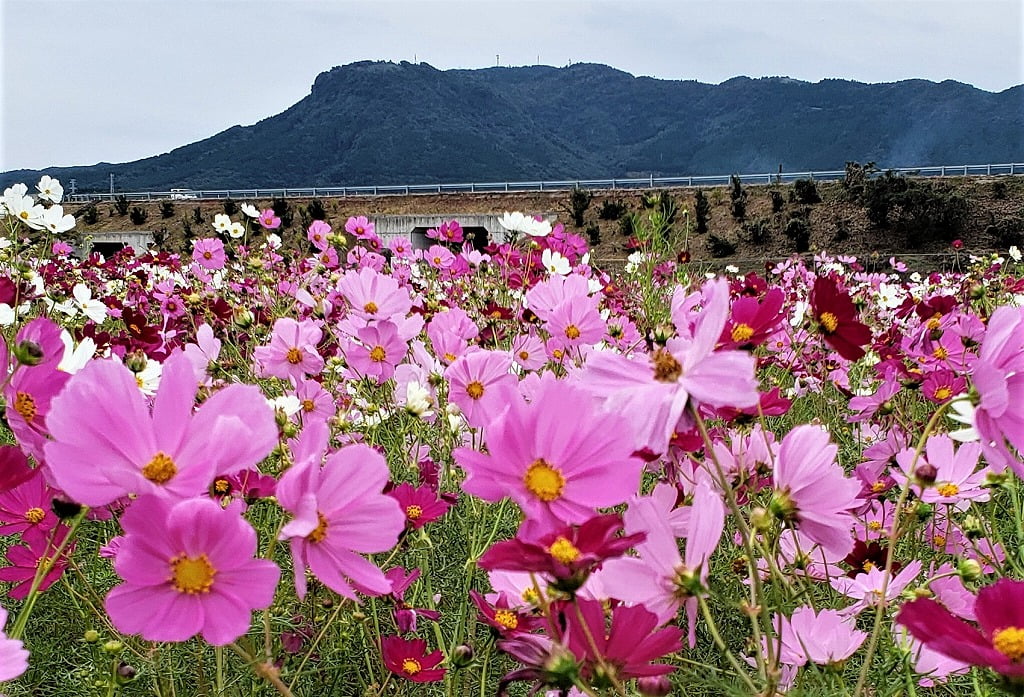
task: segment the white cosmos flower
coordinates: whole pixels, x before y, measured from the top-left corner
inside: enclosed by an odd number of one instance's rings
[[[952,439],[961,442],[980,441],[980,435],[974,427],[975,408],[970,399],[965,395],[960,395],[953,398],[950,403],[951,410],[947,413],[950,419],[966,426],[948,434]]]
[[[74,303],[77,309],[84,313],[88,318],[97,324],[102,324],[107,315],[107,306],[101,301],[92,299],[91,290],[84,284],[76,284],[73,289],[72,294],[74,298]]]
[[[880,304],[887,309],[894,309],[898,307],[902,304],[902,300],[900,296],[900,289],[892,285],[883,283],[879,286],[877,299]]]
[[[227,231],[230,237],[237,239],[243,237],[245,230],[245,226],[240,222],[232,222]]]
[[[298,397],[294,395],[288,395],[266,400],[273,409],[282,411],[286,416],[290,417],[298,413],[302,408],[302,404]]]
[[[96,344],[92,338],[86,337],[75,347],[73,339],[68,330],[62,330],[61,338],[65,348],[63,357],[58,365],[58,370],[72,374],[76,373],[88,363],[94,355],[96,350]]]
[[[266,234],[266,239],[265,243],[268,248],[273,249],[279,249],[282,245],[282,240],[279,235],[272,233]]]
[[[545,220],[537,220],[520,212],[505,212],[503,216],[499,219],[499,223],[507,230],[517,232],[521,232],[533,237],[544,237],[551,233],[551,224]]]
[[[739,272],[739,268],[734,265],[728,265],[723,269],[728,273],[735,274]]]
[[[229,216],[225,214],[216,214],[214,218],[213,226],[218,233],[226,233],[230,230],[232,223]]]
[[[433,405],[433,400],[430,391],[415,381],[412,381],[407,384],[406,391],[406,402],[405,407],[406,411],[420,418],[430,416]]]
[[[243,214],[250,218],[260,218],[260,211],[256,209],[252,204],[243,203],[240,208]]]
[[[15,196],[9,197],[5,195],[4,200],[8,213],[31,228],[39,230],[46,228],[42,218],[45,211],[43,206],[37,203],[29,196]]]
[[[550,249],[545,249],[542,254],[542,264],[547,269],[550,274],[564,276],[569,274],[571,270],[571,266],[569,260],[558,252]]]
[[[162,372],[162,364],[157,361],[148,358],[145,368],[141,371],[135,374],[136,383],[141,391],[148,396],[154,395],[158,389]]]
[[[1012,245],[1008,251],[1008,256],[1016,262],[1020,262],[1022,258],[1021,252],[1016,245]]]
[[[57,204],[61,201],[64,191],[62,186],[58,180],[52,178],[48,175],[43,175],[36,187],[39,192],[39,197]]]
[[[41,218],[46,229],[55,234],[59,234],[68,231],[75,227],[76,221],[73,215],[68,214],[64,214],[62,206],[58,205],[53,205],[49,208],[44,210]]]

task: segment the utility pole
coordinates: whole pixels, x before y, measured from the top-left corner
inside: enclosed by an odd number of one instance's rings
[[[109,178],[110,176],[110,194],[113,195],[114,193],[114,174],[110,172]]]
[[[500,66],[500,54],[496,54],[496,66]]]
[[[70,194],[74,195],[76,192],[76,179],[72,178],[69,183],[70,185]]]

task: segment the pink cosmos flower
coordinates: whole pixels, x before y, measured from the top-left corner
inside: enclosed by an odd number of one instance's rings
[[[791,617],[775,616],[773,623],[781,641],[781,661],[787,665],[801,666],[809,662],[824,666],[840,663],[854,654],[868,636],[866,632],[857,630],[852,622],[833,609],[816,612],[813,607],[804,606],[793,611]]]
[[[278,433],[273,413],[257,386],[231,385],[215,393],[193,414],[198,385],[191,363],[182,352],[174,352],[163,365],[162,377],[151,413],[133,375],[123,364],[114,360],[93,360],[71,378],[65,390],[54,399],[48,422],[53,440],[44,447],[46,459],[54,484],[78,503],[96,507],[105,505],[129,494],[161,493],[176,498],[185,498],[205,492],[215,473],[231,473],[256,466],[276,445]]]
[[[363,267],[359,271],[351,270],[346,272],[338,282],[337,289],[348,302],[354,315],[367,320],[384,320],[399,316],[405,316],[410,311],[412,304],[408,289],[401,287],[395,279],[390,276],[379,273],[372,268]]]
[[[923,487],[915,483],[913,490],[923,502],[933,504],[961,504],[965,508],[970,500],[982,502],[989,500],[990,492],[985,486],[988,468],[976,469],[983,448],[977,443],[962,443],[954,454],[954,442],[947,434],[931,435],[927,442],[923,456],[916,460],[915,469],[924,465],[935,467],[935,480],[933,484]],[[909,476],[913,481],[914,473],[909,469],[915,462],[915,450],[908,448],[897,454],[896,459],[903,473],[893,475],[902,484]]]
[[[0,581],[13,583],[15,584],[8,593],[9,597],[20,600],[27,597],[34,580],[44,559],[51,558],[66,538],[68,531],[67,527],[58,525],[51,541],[51,535],[39,536],[31,535],[23,539],[26,544],[12,545],[8,548],[5,556],[10,566],[0,568]],[[46,590],[61,577],[66,569],[69,555],[73,552],[76,543],[72,542],[62,553],[42,580],[37,589],[41,592]]]
[[[445,247],[438,245],[432,245],[429,249],[425,251],[424,256],[429,266],[437,270],[446,270],[452,268],[456,259],[455,255]]]
[[[592,346],[602,340],[606,331],[606,325],[597,309],[597,299],[585,296],[574,296],[554,308],[548,316],[546,326],[551,335],[559,338],[567,348],[585,345]]]
[[[726,280],[708,282],[704,310],[698,314],[691,335],[670,339],[664,347],[639,360],[608,352],[599,352],[590,356],[586,363],[584,384],[616,411],[627,414],[638,436],[635,449],[647,448],[654,453],[665,452],[674,432],[690,430],[684,416],[690,402],[718,407],[752,407],[758,403],[757,382],[754,375],[755,361],[748,353],[734,350],[714,351],[729,313],[729,289]],[[681,323],[685,317],[678,317],[677,328]]]
[[[322,337],[322,329],[309,319],[300,322],[288,317],[282,317],[275,320],[269,345],[255,347],[254,354],[259,374],[264,377],[272,376],[299,382],[307,376],[319,374],[324,368],[325,362],[318,352],[317,345]]]
[[[1003,675],[1013,678],[1024,678],[1024,582],[1003,578],[979,591],[974,607],[979,627],[975,627],[954,616],[932,599],[924,598],[902,605],[896,621],[907,628],[912,635],[927,647],[963,663],[988,667]]]
[[[226,261],[226,256],[223,242],[217,238],[206,238],[195,241],[192,256],[193,260],[202,267],[208,270],[218,270],[224,268]]]
[[[549,530],[563,523],[581,523],[592,517],[594,508],[614,506],[625,501],[637,491],[643,462],[632,457],[633,445],[622,435],[629,427],[622,415],[602,411],[596,401],[581,388],[548,375],[544,377],[529,404],[518,398],[511,400],[503,417],[489,425],[487,432],[487,454],[461,447],[453,453],[456,461],[469,475],[461,487],[468,493],[488,501],[497,501],[511,497],[540,531]],[[574,415],[571,424],[565,421],[567,413]]]
[[[409,345],[401,338],[395,325],[389,321],[380,321],[358,329],[356,334],[359,343],[353,341],[344,346],[344,353],[351,369],[361,376],[375,379],[379,384],[383,384],[395,374],[396,367],[405,357]]]
[[[696,489],[687,524],[685,558],[680,555],[676,538],[662,512],[660,504],[651,497],[638,497],[632,500],[625,515],[627,533],[645,532],[648,538],[636,546],[638,557],[609,560],[599,573],[601,585],[610,596],[631,604],[644,606],[663,622],[670,620],[682,605],[686,605],[689,622],[691,647],[696,643],[695,626],[698,595],[706,593],[709,571],[709,558],[719,543],[725,520],[725,508],[720,496],[703,482]]]
[[[0,607],[0,681],[8,681],[17,678],[27,670],[29,653],[24,647],[23,641],[8,638],[6,633],[1,630],[6,624],[8,617],[6,609]]]
[[[121,518],[124,534],[113,566],[125,582],[111,590],[104,604],[113,624],[121,632],[140,635],[149,641],[182,642],[199,633],[208,643],[219,646],[233,642],[248,631],[253,610],[266,608],[272,603],[281,570],[271,561],[253,558],[257,550],[257,536],[253,529],[241,516],[237,505],[226,509],[210,499],[198,498],[173,503],[154,496],[145,496],[134,502]]]
[[[366,216],[357,216],[348,218],[345,224],[345,231],[359,239],[364,239],[375,235],[375,225],[368,220]]]
[[[770,508],[779,517],[819,544],[832,555],[845,555],[853,546],[851,509],[858,506],[859,483],[847,478],[836,460],[837,446],[830,442],[828,432],[819,426],[801,425],[792,429],[784,438],[781,444],[774,474],[775,493]]]
[[[380,595],[390,592],[391,584],[379,568],[358,554],[388,551],[393,547],[405,526],[406,516],[395,499],[382,493],[390,474],[383,456],[364,444],[350,445],[328,455],[324,467],[319,464],[327,440],[327,426],[318,422],[304,428],[302,448],[309,454],[284,473],[278,484],[276,494],[281,506],[295,517],[281,531],[281,539],[289,540],[294,562],[296,591],[300,599],[305,596],[307,586],[305,572],[306,567],[325,585],[346,598],[356,600],[356,590],[368,595]]]
[[[258,219],[260,225],[266,229],[277,229],[281,224],[281,219],[277,216],[272,208],[268,208],[261,212]]]
[[[331,226],[322,220],[313,220],[307,231],[307,237],[317,250],[324,251],[329,245],[327,237],[332,231]]]
[[[515,389],[517,379],[510,373],[511,357],[504,352],[477,350],[465,354],[453,362],[444,372],[449,384],[448,400],[460,408],[470,426],[476,428],[486,428],[509,403],[519,399]]]
[[[885,570],[881,567],[874,567],[867,572],[853,577],[841,577],[830,582],[835,591],[858,601],[840,611],[843,616],[855,615],[868,608],[876,607],[882,600],[882,589],[885,577]],[[914,580],[922,569],[921,561],[915,560],[908,564],[889,580],[885,592],[885,602],[891,602],[901,594]]]
[[[1005,306],[996,309],[991,316],[972,375],[972,382],[980,397],[974,414],[973,425],[980,437],[986,457],[992,467],[1011,466],[1018,475],[1024,479],[1024,463],[1008,449],[1007,444],[1012,445],[1020,454],[1024,454],[1024,309]]]

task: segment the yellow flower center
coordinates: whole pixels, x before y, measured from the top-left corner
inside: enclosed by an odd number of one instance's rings
[[[561,349],[556,349],[552,351],[552,355],[555,360],[561,360],[564,355],[564,351]]]
[[[286,358],[289,363],[294,365],[300,363],[302,360],[302,354],[301,350],[296,347],[291,347],[286,354]]]
[[[453,362],[457,358],[454,354],[450,352],[446,352],[443,356],[446,361],[450,363],[451,362]]]
[[[559,498],[564,488],[565,480],[561,472],[543,459],[536,459],[528,468],[524,476],[524,483],[527,489],[541,501],[549,502]]]
[[[654,368],[654,376],[657,381],[669,383],[674,382],[682,375],[682,366],[671,353],[664,349],[657,349],[652,356],[652,361]]]
[[[478,381],[473,381],[467,385],[466,390],[469,397],[475,400],[479,399],[483,396],[485,389],[482,383]]]
[[[178,592],[191,594],[202,593],[208,593],[212,586],[216,571],[204,553],[196,557],[189,557],[183,553],[170,559],[172,574],[171,583]]]
[[[943,386],[936,389],[933,395],[935,399],[942,401],[949,399],[952,395],[952,391],[947,387]]]
[[[520,359],[524,361],[529,359],[530,355],[528,351],[522,350],[524,351],[520,351],[518,355]]]
[[[882,522],[874,520],[868,522],[867,525],[868,528],[873,531],[878,531],[882,529]]]
[[[865,561],[862,565],[863,571],[869,572],[877,566],[871,561]]]
[[[871,488],[872,492],[877,493],[881,492],[885,489],[886,485],[883,481],[876,481],[872,483]]]
[[[328,530],[328,522],[324,515],[318,511],[317,515],[318,521],[318,525],[312,532],[307,535],[305,539],[313,543],[320,543],[326,538]]]
[[[369,357],[372,361],[377,362],[383,362],[386,357],[386,352],[383,347],[378,345],[373,347],[373,348],[369,353]]]
[[[33,397],[29,394],[25,392],[17,391],[14,406],[15,411],[21,415],[26,422],[31,422],[37,414],[37,407]]]
[[[521,592],[521,597],[524,602],[531,605],[535,605],[539,600],[539,595],[535,588],[531,587],[527,587]]]
[[[159,450],[153,457],[149,463],[143,467],[142,472],[143,476],[150,481],[159,484],[164,484],[175,476],[177,472],[177,468],[174,462],[168,455]]]
[[[825,330],[825,332],[830,334],[836,331],[839,323],[837,318],[833,313],[825,312],[819,316],[819,322]]]
[[[308,398],[301,401],[301,405],[304,412],[311,412],[315,409],[315,404],[313,400]]]
[[[224,496],[231,492],[230,482],[223,478],[215,479],[213,486],[213,491],[215,495]]]
[[[405,512],[408,519],[414,521],[419,519],[423,514],[423,510],[421,506],[415,505],[410,505],[406,507]]]
[[[936,314],[931,317],[926,323],[927,329],[931,331],[937,331],[940,327],[941,314]]]
[[[580,556],[580,550],[564,537],[560,536],[548,547],[548,551],[554,559],[564,564],[569,564],[577,560]]]
[[[42,521],[45,516],[45,512],[42,508],[34,507],[27,510],[24,515],[25,520],[32,524],[36,524]]]
[[[946,543],[946,536],[939,534],[935,534],[932,539],[933,544],[937,547],[944,548]]]
[[[934,358],[940,360],[944,360],[948,358],[948,351],[944,347],[940,346],[935,348],[932,354]]]
[[[212,252],[208,251],[204,251],[202,255],[204,259],[208,260],[212,259]]]
[[[1016,627],[1007,627],[994,633],[992,637],[992,642],[995,649],[1015,662],[1021,661],[1024,657],[1024,629]]]
[[[748,341],[753,336],[754,332],[753,328],[743,322],[734,327],[731,333],[731,337],[734,342],[742,343]]]
[[[363,308],[364,312],[369,314],[373,314],[377,313],[379,308],[373,301],[370,301],[365,304]]]
[[[405,658],[402,663],[402,672],[407,675],[411,676],[421,672],[422,668],[420,662],[413,658]]]
[[[571,324],[565,329],[565,334],[568,339],[573,340],[578,339],[582,333],[580,331],[575,325]]]
[[[951,497],[956,496],[959,492],[959,488],[956,484],[949,482],[937,487],[937,490],[940,496],[947,497]]]
[[[494,617],[494,621],[506,628],[511,630],[518,628],[518,618],[515,612],[505,609],[496,609]]]

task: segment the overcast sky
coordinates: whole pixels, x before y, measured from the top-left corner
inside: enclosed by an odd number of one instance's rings
[[[1024,0],[625,0],[611,1],[507,0],[433,1],[247,0],[0,0],[0,114],[0,170],[127,161],[158,154],[240,124],[247,125],[281,112],[305,96],[318,72],[358,60],[420,60],[442,69],[534,64],[563,66],[570,62],[601,62],[637,75],[718,83],[736,75],[761,76],[783,75],[811,81],[832,77],[883,83],[910,78],[953,79],[995,92],[1024,82]]]

